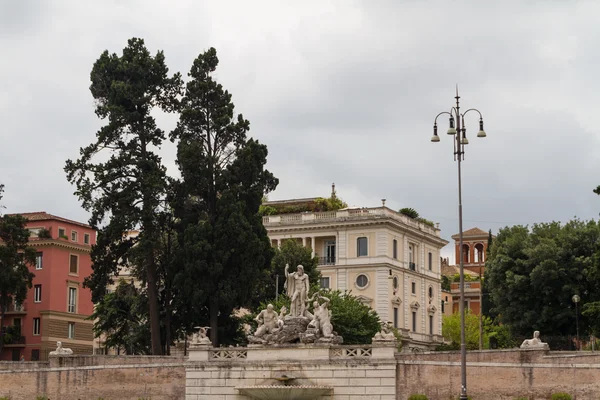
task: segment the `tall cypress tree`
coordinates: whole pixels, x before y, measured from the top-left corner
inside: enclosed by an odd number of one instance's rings
[[[161,50],[153,57],[145,46],[143,39],[131,38],[121,56],[104,51],[94,65],[91,74],[91,93],[95,100],[97,117],[108,121],[96,134],[96,140],[87,147],[80,149],[80,157],[77,161],[67,160],[65,170],[69,181],[77,187],[76,192],[85,209],[91,212],[90,225],[99,231],[97,243],[92,250],[93,274],[85,280],[85,286],[91,288],[93,301],[98,302],[105,294],[107,285],[122,266],[126,264],[133,245],[145,256],[136,259],[137,267],[145,272],[153,354],[161,354],[158,290],[155,244],[160,238],[157,219],[158,212],[163,206],[167,184],[165,167],[156,151],[165,138],[164,132],[157,127],[152,111],[156,107],[168,112],[176,109],[182,83],[179,73],[169,77],[164,55]],[[126,232],[139,228],[140,234],[136,237],[127,237]],[[105,153],[106,157],[96,160],[98,153]]]
[[[247,137],[249,122],[240,115],[234,116],[234,105],[228,92],[214,80],[212,75],[218,64],[215,48],[211,48],[195,60],[189,74],[190,78],[181,105],[179,122],[170,139],[177,142],[177,162],[182,176],[174,203],[179,227],[178,233],[179,249],[178,261],[183,269],[175,283],[182,298],[186,299],[192,320],[209,320],[211,340],[215,346],[219,343],[218,327],[226,325],[233,309],[249,303],[270,267],[272,248],[258,211],[263,195],[276,188],[278,181],[266,168],[267,146]]]

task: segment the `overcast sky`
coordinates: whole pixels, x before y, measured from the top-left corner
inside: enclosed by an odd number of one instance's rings
[[[329,195],[333,181],[339,196],[353,206],[379,206],[383,197],[390,208],[413,207],[424,217],[440,223],[445,239],[458,232],[457,165],[453,160],[451,139],[445,134],[447,118],[440,119],[441,143],[430,143],[434,116],[452,107],[458,83],[463,107],[479,109],[483,114],[488,138],[477,140],[478,118],[470,114],[466,121],[469,143],[463,168],[464,228],[498,229],[503,226],[557,220],[598,218],[600,198],[591,191],[600,183],[600,80],[597,76],[600,62],[600,1],[489,2],[479,1],[198,1],[66,1],[0,0],[0,183],[5,183],[4,212],[44,211],[84,222],[88,217],[62,172],[66,158],[77,158],[79,148],[95,140],[95,133],[102,123],[95,115],[88,79],[93,64],[104,49],[120,54],[130,37],[143,37],[151,53],[163,49],[170,69],[187,75],[194,58],[209,47],[216,47],[219,59],[218,79],[232,94],[236,109],[251,121],[251,135],[269,146],[268,167],[281,181],[271,200]],[[161,151],[170,173],[176,173],[173,144],[168,143]],[[177,120],[172,116],[159,116],[160,127],[168,132]],[[450,257],[452,250],[447,246],[443,254]]]

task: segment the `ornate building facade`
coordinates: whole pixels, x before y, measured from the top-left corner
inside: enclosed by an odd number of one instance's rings
[[[389,321],[407,337],[411,347],[430,348],[442,342],[441,327],[442,322],[440,272],[440,251],[448,242],[440,237],[440,229],[408,217],[382,205],[381,207],[365,208],[348,208],[335,211],[276,214],[263,217],[263,223],[274,246],[278,246],[283,240],[295,240],[310,248],[319,261],[318,267],[322,275],[321,287],[335,290],[350,291],[364,303],[376,310],[382,321]],[[289,208],[308,203],[314,199],[296,199],[265,203],[265,206]]]

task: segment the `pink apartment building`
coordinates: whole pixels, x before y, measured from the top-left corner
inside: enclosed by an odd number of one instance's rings
[[[0,360],[20,360],[23,356],[26,361],[46,360],[49,352],[55,349],[57,341],[61,341],[64,347],[71,348],[75,354],[93,354],[93,321],[87,320],[94,310],[90,290],[82,287],[84,279],[92,273],[90,251],[96,239],[96,233],[89,225],[59,217],[43,212],[21,213],[28,220],[27,227],[31,232],[30,243],[37,251],[36,264],[29,267],[35,275],[32,288],[28,292],[27,298],[23,304],[11,304],[5,314],[6,321],[1,321],[2,331],[10,333],[10,339],[6,342],[0,355]]]

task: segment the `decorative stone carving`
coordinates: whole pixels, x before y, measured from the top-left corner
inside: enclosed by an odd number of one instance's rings
[[[435,314],[437,310],[438,309],[434,306],[436,305],[430,304],[427,308],[428,313],[431,315]]]
[[[388,321],[386,322],[382,322],[381,327],[381,331],[375,334],[375,335],[372,340],[374,342],[383,342],[396,341],[396,338],[392,330],[393,325],[392,322]]]
[[[192,341],[190,345],[191,347],[202,346],[212,345],[211,340],[207,337],[207,333],[210,328],[211,327],[203,327],[197,326],[193,328],[197,330],[197,331],[193,333],[192,337]]]
[[[391,301],[392,305],[396,306],[400,306],[402,302],[402,301],[399,296],[396,295],[392,297]]]
[[[64,348],[62,347],[62,343],[63,342],[59,341],[57,343],[57,349],[54,351],[52,351],[48,354],[51,355],[72,355],[73,353],[72,349],[68,348]]]
[[[308,276],[304,272],[304,268],[301,264],[297,266],[297,271],[293,273],[289,273],[289,264],[286,264],[285,269],[285,274],[286,278],[285,285],[286,293],[291,300],[290,313],[290,317],[295,317],[304,316],[305,314],[307,299],[309,288],[309,281]]]
[[[549,346],[548,344],[543,342],[539,339],[540,333],[539,331],[534,331],[532,339],[528,339],[524,340],[520,347],[522,349],[528,349],[545,350],[549,350]]]
[[[417,311],[420,307],[420,305],[417,301],[413,301],[410,305],[410,307],[413,311]]]

